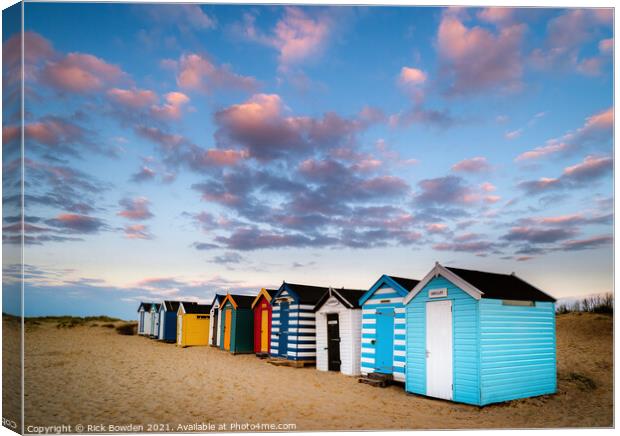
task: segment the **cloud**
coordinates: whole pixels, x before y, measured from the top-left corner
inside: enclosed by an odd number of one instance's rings
[[[416,204],[425,205],[460,205],[469,204],[479,199],[474,191],[469,187],[464,184],[464,180],[460,177],[456,176],[446,176],[442,177],[422,180],[418,184],[420,191],[415,197]]]
[[[577,251],[589,249],[593,249],[598,248],[602,246],[612,244],[613,242],[613,236],[601,235],[588,238],[575,240],[571,240],[567,241],[562,244],[562,249],[568,251]]]
[[[103,221],[97,218],[85,215],[66,213],[62,213],[52,219],[48,219],[44,222],[48,225],[69,233],[84,234],[92,234],[97,233],[106,226]]]
[[[487,90],[498,89],[505,91],[513,91],[522,87],[521,79],[523,71],[522,58],[520,48],[526,26],[519,24],[513,24],[501,27],[496,33],[479,26],[469,28],[463,24],[462,19],[453,13],[445,13],[441,20],[437,35],[437,43],[441,64],[441,71],[446,82],[446,94],[453,96],[472,94]]]
[[[211,243],[197,242],[196,242],[191,245],[196,249],[199,250],[210,250],[218,248],[220,248],[220,245]]]
[[[254,227],[236,229],[229,237],[219,236],[215,238],[217,242],[223,244],[230,249],[246,251],[252,250],[269,248],[304,247],[319,247],[334,244],[338,241],[334,238],[320,235],[294,234],[289,234],[281,232],[264,231]]]
[[[40,78],[42,82],[61,92],[84,93],[102,90],[105,86],[117,82],[124,77],[124,73],[118,66],[110,64],[99,58],[94,55],[74,52],[66,55],[58,60],[49,61],[41,72]]]
[[[240,263],[246,259],[237,252],[227,252],[222,255],[214,256],[211,260],[212,263],[223,264],[236,264]]]
[[[107,95],[115,102],[124,106],[135,109],[138,109],[154,105],[158,100],[157,94],[151,90],[139,89],[136,88],[128,89],[113,88],[107,91]]]
[[[202,9],[201,5],[195,4],[176,4],[172,5],[158,4],[156,5],[137,5],[133,8],[142,16],[144,16],[159,26],[163,25],[167,25],[179,28],[184,32],[201,31],[207,31],[217,28],[217,22],[216,18],[208,14]]]
[[[152,114],[156,117],[167,120],[175,120],[181,118],[182,109],[190,100],[188,96],[180,92],[170,92],[165,95],[165,102],[161,105],[152,105],[151,110]]]
[[[491,166],[485,157],[475,157],[463,160],[457,163],[452,166],[452,171],[458,172],[475,173],[479,173],[488,172],[491,170]]]
[[[470,252],[475,253],[487,253],[492,250],[496,249],[496,244],[492,242],[488,241],[474,241],[470,242],[448,242],[440,243],[433,245],[433,249],[440,251]]]
[[[137,197],[132,199],[128,198],[121,199],[118,204],[124,208],[116,215],[132,220],[144,220],[152,218],[154,216],[149,209],[150,201],[145,197]]]
[[[545,145],[523,153],[515,159],[517,162],[540,159],[546,157],[557,154],[569,154],[583,149],[592,144],[598,145],[602,144],[607,145],[611,140],[613,128],[614,114],[613,108],[609,108],[588,117],[585,121],[583,126],[560,137],[548,140]]]
[[[363,111],[358,118],[346,119],[333,112],[326,113],[320,118],[300,116],[290,116],[285,113],[286,109],[280,96],[276,94],[256,94],[244,103],[236,104],[216,112],[215,119],[218,126],[216,137],[219,148],[230,148],[236,146],[241,146],[247,149],[250,156],[260,160],[268,160],[289,157],[293,158],[313,151],[353,144],[358,133],[377,121],[377,116],[368,117],[369,111]]]
[[[551,190],[568,189],[575,189],[584,187],[589,183],[597,180],[612,172],[613,168],[613,157],[587,156],[582,162],[565,168],[561,176],[557,178],[543,178],[536,180],[521,182],[518,186],[529,194],[537,194]]]
[[[177,85],[183,89],[206,92],[211,92],[221,89],[226,90],[235,89],[249,92],[257,89],[259,83],[252,77],[240,75],[232,71],[230,65],[217,65],[205,55],[192,53],[182,55],[179,61],[167,62],[171,65],[174,66],[177,72]]]
[[[584,45],[597,36],[603,29],[611,27],[613,20],[612,10],[598,9],[577,8],[571,9],[548,21],[546,39],[543,47],[534,49],[530,55],[530,61],[533,66],[539,69],[557,72],[562,70],[576,72],[589,75],[598,75],[604,59],[596,56],[589,58],[580,57]]]
[[[501,238],[512,242],[525,242],[533,244],[552,243],[568,239],[575,236],[576,230],[572,228],[546,228],[524,227],[512,227],[509,232]]]
[[[443,110],[429,109],[424,107],[420,104],[416,104],[410,109],[400,113],[394,114],[389,117],[389,124],[393,127],[407,127],[416,124],[444,129],[451,127],[459,122],[459,120],[455,119],[448,110]]]
[[[132,225],[127,225],[124,227],[125,237],[129,239],[146,239],[144,240],[152,239],[153,237],[148,230],[147,226],[143,224],[136,224]]]
[[[447,224],[441,223],[430,223],[426,225],[426,231],[430,233],[444,233],[449,231],[449,228]]]
[[[277,22],[271,33],[265,34],[255,27],[256,16],[249,14],[245,14],[243,25],[237,26],[246,39],[274,48],[278,51],[278,59],[280,71],[285,71],[291,67],[316,59],[323,53],[337,24],[328,12],[322,11],[312,15],[300,8],[290,6],[284,8],[284,14]]]
[[[598,44],[599,51],[603,54],[610,54],[613,52],[614,40],[613,38],[608,38],[606,39],[600,40]]]
[[[516,139],[522,135],[523,130],[522,128],[506,132],[504,136],[506,140],[512,140]]]
[[[146,181],[154,180],[154,179],[156,175],[156,171],[145,165],[141,167],[138,171],[131,176],[131,180],[138,183]]]

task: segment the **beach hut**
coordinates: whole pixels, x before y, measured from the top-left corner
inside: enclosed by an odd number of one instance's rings
[[[254,316],[254,352],[258,355],[268,355],[271,336],[272,318],[272,312],[271,301],[278,291],[263,288],[255,298],[252,303],[252,308]]]
[[[138,335],[146,335],[150,333],[151,327],[151,322],[150,324],[151,316],[151,310],[152,302],[141,302],[138,309]]]
[[[269,356],[302,362],[316,362],[316,336],[314,307],[323,296],[330,288],[288,283],[284,282],[272,300],[272,331]]]
[[[177,317],[180,301],[171,301],[165,300],[160,304],[159,311],[159,328],[158,339],[163,341],[172,342],[176,342]],[[193,302],[182,302],[185,304],[198,304]]]
[[[359,303],[362,307],[361,369],[363,375],[374,373],[391,376],[396,381],[405,382],[405,310],[402,299],[418,284],[417,280],[386,275],[382,275],[376,283],[364,294]]]
[[[151,320],[150,325],[150,332],[147,334],[152,338],[157,338],[159,334],[159,312],[161,304],[159,303],[152,303],[150,310],[150,316]]]
[[[247,353],[253,352],[253,318],[252,303],[255,297],[251,296],[227,294],[221,303],[221,343],[220,348],[234,354]]]
[[[556,374],[555,299],[513,274],[501,274],[448,267],[437,264],[405,299],[407,322],[407,353],[406,390],[411,393],[480,406],[514,399],[555,393],[557,388]]]
[[[355,376],[360,374],[361,322],[361,309],[359,301],[366,291],[365,290],[337,289],[330,288],[328,293],[323,296],[315,306],[316,332],[316,368],[321,371],[339,371],[346,375]]]
[[[210,319],[209,345],[219,347],[220,343],[220,327],[221,317],[220,304],[226,295],[216,294],[211,304]]]
[[[177,345],[184,347],[208,344],[209,335],[210,305],[180,303],[177,315]]]

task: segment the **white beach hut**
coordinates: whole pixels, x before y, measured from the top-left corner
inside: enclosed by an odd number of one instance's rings
[[[355,376],[360,375],[361,323],[361,308],[359,301],[366,291],[364,290],[336,289],[331,288],[315,306],[316,323],[316,368],[321,371],[339,371],[346,375]]]
[[[211,304],[210,319],[209,345],[219,347],[220,345],[221,328],[220,303],[225,299],[225,295],[216,294]]]
[[[138,335],[150,335],[151,329],[151,308],[153,303],[149,302],[141,302],[137,312],[138,312]]]

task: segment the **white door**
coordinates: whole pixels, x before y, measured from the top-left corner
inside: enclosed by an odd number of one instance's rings
[[[452,400],[453,394],[452,331],[452,301],[445,301],[426,302],[426,394],[429,396],[448,400]]]

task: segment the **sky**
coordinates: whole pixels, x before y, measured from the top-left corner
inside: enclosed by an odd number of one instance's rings
[[[109,315],[135,320],[139,302],[181,298],[209,302],[216,291],[251,294],[286,282],[364,289],[369,289],[382,274],[421,279],[437,261],[444,265],[517,275],[557,298],[612,291],[613,263],[613,14],[611,9],[251,6],[131,4],[26,3],[24,23],[25,315]],[[3,219],[4,289],[19,289],[19,217],[15,193],[19,172],[19,116],[7,112],[18,85],[20,34],[6,14],[3,32],[5,213]],[[4,311],[16,310],[16,293],[4,291]]]

